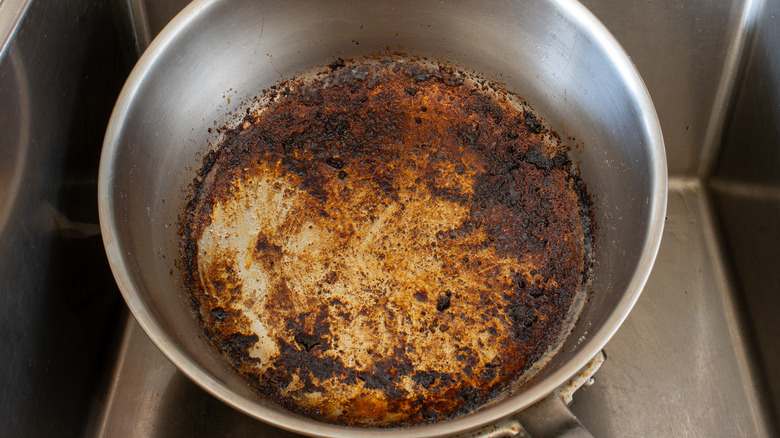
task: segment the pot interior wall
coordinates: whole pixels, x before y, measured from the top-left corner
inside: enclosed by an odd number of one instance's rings
[[[597,225],[593,293],[572,335],[546,369],[534,379],[542,389],[555,387],[554,375],[602,330],[611,331],[635,299],[647,273],[636,275],[641,254],[653,241],[650,231],[654,195],[663,184],[653,167],[663,157],[653,109],[641,106],[644,90],[620,52],[600,32],[573,18],[584,11],[578,5],[553,3],[537,0],[519,3],[492,1],[475,4],[407,1],[370,3],[297,1],[275,2],[236,1],[195,2],[160,35],[135,70],[114,113],[113,155],[109,164],[103,163],[101,179],[108,179],[112,209],[108,218],[116,229],[118,254],[125,260],[128,276],[118,279],[129,305],[147,331],[154,330],[213,379],[250,401],[255,399],[243,383],[213,352],[197,325],[190,304],[184,296],[178,266],[178,221],[192,180],[204,154],[219,140],[217,132],[207,133],[208,128],[237,122],[251,101],[261,90],[310,68],[325,65],[337,59],[390,50],[445,60],[503,83],[530,104],[571,145],[593,199]],[[506,401],[519,408],[531,403],[533,394]],[[139,317],[141,307],[149,315]]]

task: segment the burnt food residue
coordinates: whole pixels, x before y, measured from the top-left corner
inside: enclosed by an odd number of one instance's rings
[[[587,195],[563,145],[528,107],[447,66],[417,61],[336,61],[318,75],[273,87],[262,109],[250,112],[205,159],[194,181],[191,199],[182,218],[182,258],[189,290],[207,334],[217,348],[260,394],[300,414],[335,424],[387,427],[441,421],[482,407],[516,382],[561,339],[574,301],[587,279],[591,237]]]

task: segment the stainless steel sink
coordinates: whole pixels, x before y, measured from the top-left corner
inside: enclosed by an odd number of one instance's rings
[[[606,347],[608,359],[596,375],[596,383],[575,393],[572,409],[595,436],[777,436],[780,431],[780,283],[780,2],[769,0],[585,0],[585,4],[608,26],[633,59],[651,92],[664,130],[671,181],[667,222],[659,255],[649,282],[632,314]],[[0,275],[6,287],[0,297],[0,335],[5,351],[0,367],[0,436],[294,436],[240,414],[205,393],[172,366],[128,314],[111,276],[98,234],[96,200],[97,161],[107,120],[119,89],[141,51],[186,1],[123,0],[51,2],[39,0],[1,0],[0,5],[0,181]]]

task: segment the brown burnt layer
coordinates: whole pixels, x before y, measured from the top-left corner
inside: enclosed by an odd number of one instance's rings
[[[587,276],[591,234],[587,197],[565,151],[535,116],[482,89],[450,68],[398,62],[355,64],[336,62],[328,74],[275,89],[276,98],[257,114],[250,114],[205,161],[193,184],[194,194],[182,223],[182,257],[191,294],[209,337],[258,391],[292,410],[323,421],[348,425],[399,426],[445,419],[471,411],[503,392],[560,340],[566,317]]]

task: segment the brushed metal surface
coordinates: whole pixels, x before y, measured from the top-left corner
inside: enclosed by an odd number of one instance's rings
[[[208,394],[177,369],[160,351],[144,332],[133,317],[129,316],[120,345],[115,368],[111,375],[108,390],[99,403],[100,415],[96,418],[88,435],[98,437],[142,437],[157,438],[186,436],[275,437],[291,437],[295,435],[254,419],[237,411]]]
[[[737,96],[726,132],[724,146],[710,185],[725,236],[725,244],[735,272],[735,282],[744,306],[757,353],[758,365],[766,384],[759,393],[766,398],[775,422],[775,433],[780,433],[780,349],[777,341],[780,336],[780,271],[777,266],[780,259],[780,1],[767,1],[758,21],[753,39],[745,58],[745,70],[737,89]]]
[[[153,39],[178,12],[191,2],[188,0],[172,0],[158,1],[136,0],[121,0],[124,5],[127,19],[132,24],[132,28],[129,33],[132,37],[132,44],[138,57],[149,45]]]
[[[780,276],[777,271],[780,255],[780,187],[774,187],[769,190],[752,185],[746,188],[751,192],[747,197],[738,193],[747,187],[732,183],[725,188],[713,183],[713,195],[719,219],[724,231],[726,248],[733,267],[740,307],[744,312],[750,329],[744,334],[753,343],[755,362],[753,366],[761,376],[763,384],[757,388],[757,395],[768,413],[775,435],[780,434],[780,351],[777,340],[780,336],[780,293]],[[780,147],[780,143],[775,143],[776,150]]]
[[[746,344],[744,322],[740,318],[734,290],[730,285],[708,194],[697,180],[671,180],[666,229],[654,271],[634,310],[607,347],[607,360],[595,377],[596,383],[576,393],[572,409],[595,436],[616,437],[648,436],[711,437],[747,436],[754,437],[770,436],[771,415],[766,409],[766,400],[760,395],[761,387]]]
[[[593,292],[569,338],[548,364],[515,394],[468,415],[439,423],[404,429],[405,436],[446,436],[480,426],[535,403],[554,390],[592,358],[617,329],[630,310],[646,280],[656,254],[666,202],[666,168],[661,135],[654,109],[633,66],[599,23],[578,2],[538,0],[514,6],[500,1],[449,5],[425,1],[355,3],[287,1],[282,8],[278,3],[194,1],[161,32],[135,67],[118,100],[108,128],[101,158],[98,201],[104,240],[114,275],[133,314],[152,339],[183,371],[217,397],[247,413],[272,424],[315,435],[393,435],[393,429],[358,429],[315,422],[292,414],[257,397],[214,352],[200,330],[183,295],[179,269],[173,264],[178,257],[177,220],[184,206],[186,189],[201,158],[211,146],[203,137],[214,122],[233,123],[244,109],[241,102],[250,100],[259,90],[316,65],[325,65],[338,56],[350,57],[384,50],[397,44],[415,54],[441,57],[496,78],[523,97],[562,137],[575,136],[586,145],[573,151],[584,181],[595,198],[596,240],[606,244],[594,248]]]
[[[645,81],[658,113],[664,135],[670,176],[698,176],[707,172],[718,146],[720,129],[728,104],[733,81],[739,62],[739,55],[745,30],[755,12],[753,0],[726,1],[722,0],[657,0],[641,1],[605,0],[583,0],[584,4],[600,19],[626,50]]]
[[[655,268],[640,299],[621,329],[607,346],[607,360],[595,376],[595,383],[576,392],[571,408],[585,426],[597,437],[756,437],[773,436],[768,425],[771,417],[754,379],[750,359],[745,350],[744,339],[719,249],[706,193],[697,181],[673,180],[671,184],[666,226]],[[111,389],[107,394],[106,409],[94,435],[100,437],[125,436],[129,437],[208,436],[248,437],[252,436],[293,437],[297,435],[277,429],[239,413],[206,393],[180,373],[159,351],[133,320],[129,322]]]

